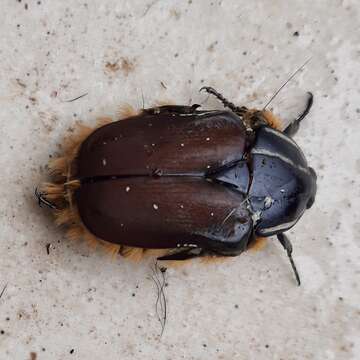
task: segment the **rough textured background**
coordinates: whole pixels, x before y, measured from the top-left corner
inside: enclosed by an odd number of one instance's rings
[[[0,290],[7,284],[0,302],[0,359],[329,359],[360,359],[360,294],[359,290],[360,184],[360,74],[360,6],[358,1],[265,1],[155,1],[1,0],[0,31],[0,168]],[[310,56],[311,62],[271,105],[281,115],[296,113],[303,107],[305,91],[312,90],[315,96],[315,105],[296,138],[319,175],[319,189],[316,203],[291,233],[295,250],[294,254],[304,285],[297,288],[286,256],[276,241],[270,241],[262,252],[249,253],[223,264],[204,266],[198,263],[168,271],[168,323],[162,338],[154,310],[156,294],[148,263],[137,265],[121,259],[111,261],[104,252],[90,250],[87,245],[66,240],[61,230],[54,228],[47,210],[38,208],[33,196],[34,186],[46,178],[44,164],[60,149],[62,138],[71,132],[78,118],[92,124],[99,115],[114,115],[119,105],[125,101],[141,107],[143,93],[146,107],[160,99],[173,99],[178,103],[205,102],[207,97],[197,93],[202,85],[213,85],[236,103],[260,107],[289,75]],[[89,95],[73,102],[64,102],[84,93]],[[212,98],[205,106],[219,106]],[[51,246],[49,256],[45,247],[49,242]]]

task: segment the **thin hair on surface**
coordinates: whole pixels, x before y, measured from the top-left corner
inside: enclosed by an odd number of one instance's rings
[[[310,58],[303,63],[280,87],[272,96],[268,102],[265,105],[262,110],[264,111],[266,108],[275,98],[280,92],[295,76],[309,63],[312,58],[311,56]]]
[[[0,299],[1,299],[6,290],[6,289],[8,285],[9,284],[5,284],[5,285],[2,290],[0,294]]]
[[[158,320],[161,325],[161,330],[160,337],[162,336],[165,328],[167,317],[167,302],[164,289],[166,285],[166,273],[165,275],[167,269],[164,267],[159,267],[157,260],[152,268],[151,266],[152,273],[151,278],[155,283],[157,290],[157,298],[155,304],[155,309]],[[162,276],[159,279],[159,273]]]
[[[84,97],[88,95],[88,91],[87,93],[85,93],[72,99],[66,100],[63,102],[73,102]]]
[[[141,87],[142,104],[142,110],[146,109],[145,108],[145,102],[143,90]]]

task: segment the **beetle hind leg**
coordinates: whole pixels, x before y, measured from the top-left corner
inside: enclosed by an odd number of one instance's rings
[[[157,260],[164,260],[166,261],[171,260],[169,261],[187,260],[193,258],[198,257],[203,255],[203,250],[200,248],[186,248],[179,251],[171,252],[163,256],[157,258]]]

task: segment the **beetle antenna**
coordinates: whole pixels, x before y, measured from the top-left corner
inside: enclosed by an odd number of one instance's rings
[[[266,108],[274,99],[280,92],[295,76],[309,63],[312,58],[311,56],[307,61],[296,70],[286,81],[286,82],[281,85],[281,86],[273,95],[263,108],[263,112]]]
[[[293,250],[292,245],[289,239],[285,234],[281,233],[282,234],[277,234],[277,237],[279,241],[283,247],[287,252],[290,262],[296,278],[298,286],[302,285],[301,284],[300,277],[295,264],[292,257],[292,252]]]

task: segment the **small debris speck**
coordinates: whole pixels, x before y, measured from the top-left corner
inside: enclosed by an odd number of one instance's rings
[[[293,36],[298,37],[299,36],[299,32],[297,31],[296,30],[293,34]]]
[[[274,201],[270,196],[266,196],[264,200],[264,205],[265,209],[268,209],[273,205]]]
[[[70,352],[70,354],[73,354],[74,353],[74,349],[71,349]]]

